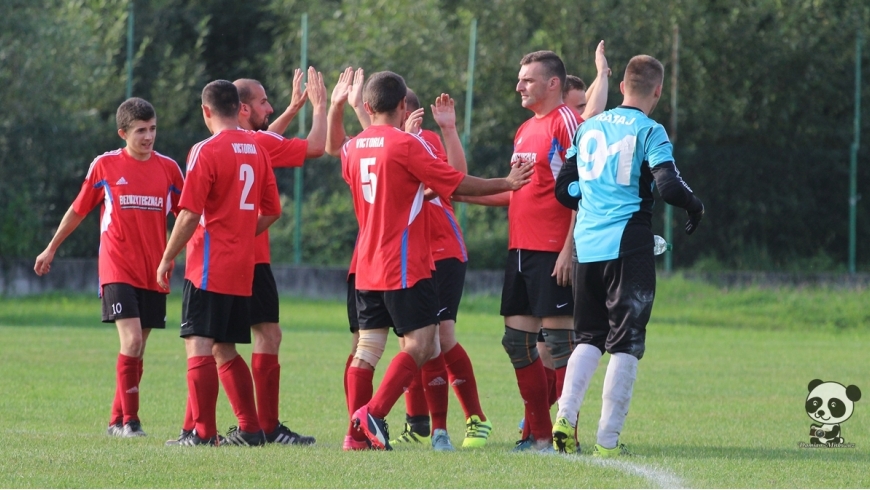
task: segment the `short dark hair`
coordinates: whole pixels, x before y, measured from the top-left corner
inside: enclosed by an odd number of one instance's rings
[[[520,61],[521,67],[536,62],[540,62],[544,68],[544,73],[547,78],[558,77],[562,86],[564,86],[566,82],[567,73],[563,62],[557,54],[551,51],[538,51],[527,54]]]
[[[563,96],[567,94],[571,90],[577,90],[586,91],[587,87],[584,81],[580,78],[576,76],[572,75],[567,75],[566,78],[565,83],[563,86]]]
[[[626,92],[637,95],[650,95],[654,92],[655,88],[663,83],[664,69],[662,64],[656,59],[647,55],[637,55],[632,58],[626,67],[624,75],[624,83],[626,88]]]
[[[202,92],[202,104],[207,106],[217,115],[221,117],[234,118],[238,117],[240,106],[239,92],[233,83],[226,80],[215,80],[206,85]]]
[[[414,111],[420,108],[421,106],[420,100],[416,94],[412,89],[408,88],[406,92],[405,100],[406,102],[406,109],[409,113]]]
[[[137,97],[133,97],[124,101],[118,108],[116,114],[116,118],[117,128],[127,131],[132,123],[137,120],[144,121],[148,121],[156,117],[156,113],[154,107],[146,100]]]
[[[253,92],[252,87],[258,85],[263,86],[258,80],[252,79],[239,79],[232,83],[236,86],[238,91],[239,97],[241,103],[250,104],[253,97]]]
[[[363,92],[363,100],[367,102],[374,113],[393,113],[398,107],[400,102],[405,99],[407,92],[407,87],[403,78],[398,74],[388,71],[383,71],[372,74],[365,84]]]

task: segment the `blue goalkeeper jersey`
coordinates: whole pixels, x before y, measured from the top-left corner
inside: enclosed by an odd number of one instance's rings
[[[652,216],[654,179],[650,167],[673,161],[672,146],[663,127],[636,108],[621,106],[591,118],[580,126],[565,157],[576,160],[581,198],[579,203],[574,234],[578,262],[585,263],[611,260],[634,253],[652,251],[651,220]]]

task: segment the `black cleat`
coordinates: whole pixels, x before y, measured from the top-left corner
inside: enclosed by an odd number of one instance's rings
[[[208,439],[203,439],[198,436],[195,429],[188,432],[184,431],[181,437],[177,440],[169,440],[164,444],[167,446],[197,446],[201,445],[212,446],[219,446],[219,436],[216,435]],[[187,432],[185,435],[184,432]]]
[[[228,431],[225,437],[220,440],[221,445],[222,444],[241,446],[263,446],[266,442],[266,438],[264,433],[262,430],[252,433],[242,431],[238,426],[232,426]]]
[[[140,421],[136,420],[132,420],[123,425],[121,437],[129,438],[138,437],[145,437],[146,435],[142,428]]]
[[[311,436],[303,436],[291,430],[282,423],[279,423],[275,430],[270,433],[265,435],[266,442],[289,445],[311,445],[316,442],[315,438]]]

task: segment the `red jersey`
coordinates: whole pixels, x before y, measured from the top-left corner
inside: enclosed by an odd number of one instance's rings
[[[571,146],[573,137],[579,125],[583,120],[575,110],[563,104],[541,118],[533,117],[520,126],[515,136],[512,162],[521,157],[535,162],[535,171],[529,184],[512,193],[508,212],[509,222],[509,248],[541,251],[560,252],[564,246],[571,224],[572,211],[559,203],[555,197],[555,181],[565,161],[566,150]]]
[[[424,206],[429,219],[430,235],[430,246],[434,261],[452,258],[467,262],[467,253],[461,230],[456,219],[450,196],[442,196],[428,201],[428,205]],[[446,154],[440,138],[435,132],[428,130],[422,130],[419,136],[430,145],[438,157],[446,162]]]
[[[179,212],[178,200],[183,184],[182,172],[177,162],[152,150],[149,160],[143,161],[134,159],[122,148],[97,157],[91,164],[80,191],[72,206],[77,215],[84,216],[102,202],[98,266],[100,284],[123,283],[139,288],[164,293],[164,289],[158,286],[155,272],[161,260],[166,245],[167,217],[168,212]]]
[[[185,278],[191,281],[197,288],[218,293],[240,296],[251,296],[254,266],[253,248],[258,215],[277,216],[281,211],[275,178],[270,165],[268,156],[257,144],[252,134],[244,130],[224,130],[197,144],[190,151],[187,163],[187,175],[179,206],[202,216],[194,234],[187,245]]]
[[[303,165],[306,155],[308,144],[307,140],[296,138],[286,138],[279,134],[269,131],[251,132],[258,145],[269,155],[272,168],[299,167]],[[270,263],[270,251],[268,230],[255,237],[255,264]]]
[[[360,229],[356,249],[356,289],[383,291],[409,288],[421,279],[430,278],[434,263],[429,245],[429,231],[427,215],[424,211],[424,188],[430,188],[438,195],[451,196],[465,176],[438,157],[420,137],[386,125],[373,125],[343,145],[341,157],[343,177],[350,186],[356,214]]]

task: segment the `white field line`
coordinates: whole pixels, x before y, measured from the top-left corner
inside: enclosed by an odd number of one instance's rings
[[[630,462],[625,459],[605,459],[588,456],[565,455],[564,457],[585,463],[610,468],[614,468],[645,479],[658,488],[673,489],[685,488],[685,484],[681,478],[668,470],[659,468]]]

